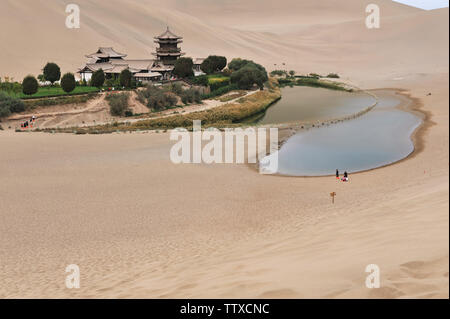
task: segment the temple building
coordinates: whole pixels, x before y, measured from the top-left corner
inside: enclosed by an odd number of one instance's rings
[[[162,34],[154,38],[154,42],[160,46],[156,49],[156,53],[151,53],[160,61],[166,65],[174,65],[175,61],[181,56],[185,55],[178,46],[180,44],[183,42],[183,38],[172,33],[169,29],[167,26],[167,30]]]
[[[171,80],[174,66],[176,60],[185,54],[178,45],[183,42],[183,38],[172,33],[168,26],[166,31],[160,35],[155,37],[153,41],[159,45],[153,55],[156,57],[152,59],[126,59],[127,55],[117,52],[111,47],[101,47],[94,53],[87,55],[88,60],[86,64],[78,70],[81,80],[88,81],[91,79],[93,73],[101,68],[103,70],[107,79],[117,78],[123,70],[129,69],[136,81],[145,82],[167,80]],[[194,73],[196,76],[202,74],[200,66],[204,59],[202,58],[193,59],[194,65]]]

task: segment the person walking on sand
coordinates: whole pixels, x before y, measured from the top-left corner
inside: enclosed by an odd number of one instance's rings
[[[344,173],[343,181],[347,182],[348,180],[348,174],[346,170]]]
[[[336,179],[339,179],[339,171],[340,170],[336,169]]]

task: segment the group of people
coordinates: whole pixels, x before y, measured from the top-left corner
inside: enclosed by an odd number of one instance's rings
[[[36,121],[36,117],[34,115],[30,118],[31,119],[26,121],[22,123],[21,124],[21,128],[23,129],[27,129],[25,128],[31,127],[31,128],[33,127],[33,123]]]
[[[348,182],[349,178],[348,180],[348,175],[347,171],[345,171],[343,176],[344,177],[340,178],[339,171],[340,170],[336,169],[336,179],[339,179],[344,182]]]

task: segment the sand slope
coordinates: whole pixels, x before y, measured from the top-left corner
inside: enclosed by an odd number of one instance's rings
[[[161,6],[160,1],[148,0],[141,1],[133,0],[125,2],[117,0],[95,2],[83,0],[77,2],[81,9],[81,29],[70,30],[65,27],[65,5],[71,1],[20,0],[3,0],[0,4],[1,37],[6,45],[0,52],[0,71],[3,76],[8,75],[20,79],[28,73],[38,74],[45,63],[50,60],[60,64],[64,72],[74,71],[85,62],[85,55],[93,52],[99,46],[111,46],[136,58],[148,58],[154,50],[153,37],[163,31],[167,22],[175,32],[185,37],[183,48],[191,57],[202,57],[211,54],[223,54],[230,58],[242,56],[258,60],[270,69],[284,66],[299,72],[337,72],[353,77],[360,69],[392,72],[392,65],[404,72],[424,72],[428,70],[441,68],[448,51],[448,20],[448,9],[427,12],[386,0],[380,1],[382,26],[380,30],[370,30],[365,27],[365,3],[355,0],[345,2],[329,0],[319,2],[285,0],[274,3],[270,1],[170,1]],[[358,67],[352,70],[345,67],[350,62]],[[380,63],[384,58],[391,63]]]

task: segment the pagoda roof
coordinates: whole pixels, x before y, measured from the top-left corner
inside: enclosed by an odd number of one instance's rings
[[[170,31],[168,25],[167,28],[165,32],[156,37],[155,38],[155,39],[162,40],[178,40],[183,38],[181,37],[176,35]]]
[[[183,52],[158,52],[154,53],[153,51],[152,55],[157,56],[182,56],[186,54]]]
[[[122,58],[128,56],[125,54],[123,54],[116,51],[111,47],[99,47],[99,48],[96,52],[89,55],[87,55],[87,57],[92,58]]]

